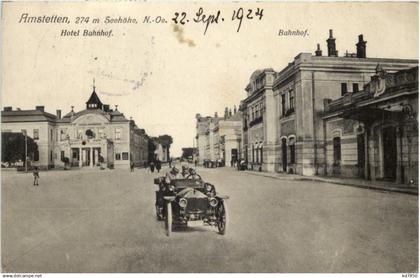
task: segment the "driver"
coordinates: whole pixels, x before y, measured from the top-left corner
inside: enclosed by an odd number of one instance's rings
[[[165,181],[168,185],[169,184],[171,180],[176,179],[180,178],[179,177],[179,171],[176,167],[172,167],[172,169],[170,171],[166,173],[165,177]]]
[[[196,173],[195,169],[191,168],[188,169],[189,174],[187,178],[191,178],[196,180],[200,180],[202,178]]]

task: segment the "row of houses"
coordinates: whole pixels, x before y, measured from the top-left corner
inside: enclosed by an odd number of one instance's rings
[[[254,71],[245,89],[246,97],[241,101],[235,127],[230,132],[236,134],[236,150],[224,156],[233,157],[234,153],[238,153],[238,158],[246,161],[249,169],[272,172],[295,173],[305,175],[334,175],[346,177],[357,177],[373,180],[390,180],[399,183],[418,184],[418,60],[379,58],[366,58],[366,43],[360,34],[356,46],[356,53],[347,53],[343,56],[338,56],[332,30],[330,30],[327,46],[327,55],[323,55],[319,43],[314,54],[308,53],[299,53],[286,67],[279,71],[268,68]],[[214,139],[224,135],[214,135],[220,119],[216,117],[206,117],[198,116],[197,121],[197,143],[200,162],[212,156],[221,147],[214,144]]]
[[[71,111],[62,117],[61,110],[57,110],[55,115],[44,111],[44,106],[36,106],[34,110],[22,110],[18,108],[14,110],[10,107],[5,107],[1,113],[1,127],[2,133],[22,133],[34,140],[37,145],[37,154],[28,154],[31,164],[42,169],[62,168],[68,164],[73,167],[85,167],[106,166],[112,168],[128,167],[132,162],[136,166],[142,166],[149,161],[158,159],[164,162],[169,160],[169,149],[173,139],[167,135],[156,137],[151,137],[147,135],[144,129],[138,127],[132,118],[127,119],[125,115],[119,111],[117,104],[113,110],[108,104],[103,104],[95,91],[95,85],[90,97],[86,103],[86,109],[76,112],[72,106]]]

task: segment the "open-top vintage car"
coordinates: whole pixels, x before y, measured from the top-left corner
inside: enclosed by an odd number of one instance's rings
[[[190,175],[186,178],[171,180],[169,184],[165,182],[165,178],[161,177],[154,180],[155,184],[159,185],[159,189],[156,193],[156,213],[158,220],[165,220],[167,235],[171,235],[173,226],[178,225],[185,225],[201,223],[204,225],[217,226],[219,233],[224,235],[226,231],[227,217],[226,205],[224,200],[229,198],[216,193],[214,185],[204,182],[199,175],[195,173],[194,175]]]

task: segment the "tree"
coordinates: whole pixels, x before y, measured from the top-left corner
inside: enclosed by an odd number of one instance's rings
[[[25,162],[25,136],[21,133],[6,132],[2,132],[2,147],[1,158],[2,162],[8,162],[12,164],[20,160]],[[27,153],[29,157],[37,159],[38,154],[38,147],[35,141],[31,137],[27,136]]]

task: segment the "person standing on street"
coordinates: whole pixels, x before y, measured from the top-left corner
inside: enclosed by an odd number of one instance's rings
[[[151,172],[154,173],[155,165],[153,161],[151,161],[149,165],[150,167]]]
[[[131,172],[134,172],[134,162],[131,162],[130,164],[130,168]]]
[[[156,162],[156,168],[158,172],[159,173],[161,169],[161,161],[158,159]]]
[[[38,181],[40,177],[39,176],[39,172],[37,167],[34,167],[33,174],[34,179],[33,186],[39,186],[39,185]]]

